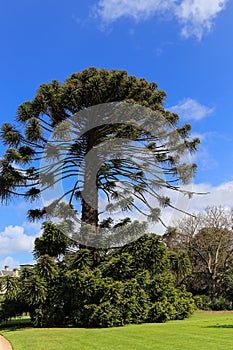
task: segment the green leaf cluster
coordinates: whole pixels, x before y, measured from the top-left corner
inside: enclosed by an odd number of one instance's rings
[[[175,287],[175,278],[170,268],[169,255],[160,237],[155,235],[144,235],[137,240],[123,247],[110,251],[99,251],[99,260],[93,259],[94,250],[82,248],[65,256],[63,261],[55,261],[54,256],[41,255],[32,269],[23,271],[19,277],[2,279],[6,293],[3,298],[1,309],[1,318],[6,319],[13,316],[19,315],[23,312],[29,312],[34,326],[52,326],[69,325],[83,327],[106,327],[121,326],[132,323],[137,324],[145,322],[164,322],[168,320],[181,319],[189,316],[194,311],[194,302],[190,293],[186,293],[185,286]],[[44,227],[47,236],[48,223]]]

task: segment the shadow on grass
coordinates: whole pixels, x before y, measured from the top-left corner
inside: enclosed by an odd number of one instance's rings
[[[0,332],[1,330],[8,331],[13,331],[22,329],[30,327],[32,327],[32,323],[31,323],[30,319],[17,319],[15,320],[11,320],[4,322],[3,321],[0,325]]]
[[[204,328],[216,328],[214,329],[219,328],[226,328],[224,329],[230,328],[228,329],[233,328],[233,324],[231,325],[219,325],[207,326]]]

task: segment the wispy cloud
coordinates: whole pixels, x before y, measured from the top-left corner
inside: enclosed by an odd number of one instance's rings
[[[24,229],[23,227],[19,226],[14,226],[10,225],[5,228],[3,232],[0,233],[0,255],[7,255],[12,254],[18,252],[32,252],[34,245],[34,241],[38,234],[29,236],[30,235],[25,234]]]
[[[183,25],[182,31],[182,35],[187,38],[191,36],[196,36],[200,41],[205,31],[209,32],[213,25],[215,19],[220,12],[224,9],[226,4],[228,0],[183,0],[176,8],[176,17]]]
[[[211,108],[207,106],[201,104],[197,101],[193,99],[189,98],[183,100],[176,105],[168,108],[170,109],[170,110],[178,114],[183,118],[187,120],[200,120],[206,117],[214,112],[214,108]]]
[[[95,9],[95,13],[102,18],[103,22],[108,23],[112,22],[122,17],[130,17],[138,21],[145,20],[155,15],[168,14],[169,12],[170,18],[175,18],[182,26],[181,35],[186,38],[193,36],[200,40],[205,32],[210,31],[218,14],[224,9],[228,0],[182,0],[180,1],[174,0],[100,0],[99,1]]]
[[[174,2],[173,0],[126,0],[128,1],[122,0],[99,0],[97,9],[98,13],[102,18],[106,22],[111,22],[120,18],[121,17],[131,17],[139,21],[144,20],[148,18],[156,13],[163,12],[166,10],[170,9]]]
[[[196,193],[204,193],[199,195],[197,194],[190,199],[186,196],[182,195],[177,196],[174,192],[169,193],[171,199],[175,207],[185,211],[187,213],[199,212],[203,211],[206,207],[211,206],[222,206],[229,209],[233,207],[233,181],[230,181],[214,186],[209,183],[191,184],[192,185],[182,186],[182,190],[192,191]],[[181,212],[168,208],[163,210],[162,214],[162,218],[166,226],[173,226],[176,221],[187,215]],[[153,232],[160,234],[162,234],[165,232],[165,228],[160,223],[156,223],[153,228]]]
[[[204,210],[208,206],[219,206],[219,205],[230,208],[233,208],[233,181],[228,181],[230,182],[225,182],[220,184],[216,186],[211,185],[210,183],[206,183],[194,184],[183,187],[188,190],[189,188],[193,191],[197,193],[207,193],[202,195],[195,195],[190,199],[189,204],[189,211],[200,211]]]
[[[19,267],[20,263],[12,257],[10,256],[9,256],[5,257],[6,258],[0,260],[0,269],[2,269],[6,266],[9,266],[10,271],[11,270],[16,267]]]

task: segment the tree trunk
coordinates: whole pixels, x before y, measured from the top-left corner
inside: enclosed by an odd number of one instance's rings
[[[83,224],[90,224],[93,229],[93,233],[97,233],[98,219],[98,188],[97,179],[98,165],[96,169],[96,165],[98,164],[98,158],[97,154],[93,151],[95,147],[98,143],[98,130],[92,129],[86,132],[86,149],[84,161],[85,165],[83,170],[84,170],[83,186],[82,197],[82,215],[81,220]]]
[[[81,216],[82,225],[91,225],[93,234],[97,234],[98,220],[98,210],[96,207],[98,200],[94,197],[96,197],[94,193],[93,195],[93,205],[90,205],[90,204],[89,200],[88,203],[84,200],[86,199],[82,199],[82,218]]]
[[[83,230],[83,242],[85,246],[93,247],[97,246],[96,242],[98,238],[98,198],[97,175],[95,167],[96,161],[94,157],[89,157],[91,158],[86,157],[85,162],[84,176],[83,181],[84,181],[82,195],[82,199],[81,203],[82,207],[81,223]]]

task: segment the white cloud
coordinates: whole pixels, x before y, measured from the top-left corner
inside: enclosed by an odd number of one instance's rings
[[[192,198],[188,199],[187,200],[187,196],[180,195],[176,202],[176,206],[184,210],[189,212],[196,211],[201,211],[208,206],[218,205],[222,205],[233,206],[233,182],[229,182],[227,183],[221,184],[217,186],[213,186],[209,183],[191,184],[183,186],[182,185],[182,189],[189,191],[191,191],[195,193]]]
[[[221,184],[217,186],[211,186],[213,185],[207,183],[195,184],[192,185],[194,192],[204,192],[209,194],[201,195],[197,195],[193,197],[190,201],[190,208],[193,210],[203,210],[205,207],[210,206],[218,206],[220,205],[228,207],[233,207],[233,181],[229,181]]]
[[[170,110],[178,114],[183,118],[187,120],[200,120],[213,113],[215,108],[211,108],[201,104],[195,100],[190,98],[188,98],[183,100],[176,105],[168,108],[170,109]]]
[[[146,19],[152,15],[157,12],[162,12],[169,9],[175,1],[173,0],[136,0],[138,1],[132,0],[100,0],[98,4],[98,14],[102,17],[104,21],[109,22],[113,21],[121,17],[132,17],[137,20]]]
[[[204,32],[207,31],[207,32],[211,30],[213,23],[213,21],[216,17],[225,7],[227,0],[183,0],[180,5],[176,9],[176,15],[178,19],[183,23],[182,35],[185,37],[195,36],[199,39],[201,39]]]
[[[182,26],[181,34],[186,38],[194,36],[200,40],[205,32],[210,31],[217,16],[225,7],[228,0],[183,0],[179,1],[175,0],[99,0],[97,7],[95,11],[102,19],[106,23],[112,22],[122,17],[130,17],[138,21],[146,20],[149,17],[154,15],[169,14],[171,18],[175,18]]]
[[[233,208],[233,181],[230,181],[214,186],[209,183],[200,183],[198,184],[192,183],[188,185],[181,186],[183,190],[195,193],[191,198],[176,191],[167,189],[163,191],[163,196],[168,196],[171,200],[171,204],[176,208],[180,209],[181,211],[168,207],[164,209],[161,209],[161,218],[166,226],[174,226],[176,221],[187,215],[186,213],[191,213],[204,211],[207,206],[222,206],[228,208]],[[154,233],[161,234],[165,233],[166,228],[160,223],[150,224],[149,231]],[[125,216],[130,217],[132,221],[135,220],[143,221],[147,219],[137,211],[128,212]],[[153,208],[158,206],[157,200],[149,196],[147,200]],[[112,216],[116,221],[122,219],[122,212],[120,212],[113,215]],[[110,215],[106,214],[106,218]]]
[[[5,258],[0,260],[0,269],[4,269],[4,268],[6,265],[9,266],[9,270],[11,270],[16,267],[18,267],[18,269],[20,264],[18,260],[17,262],[13,257],[9,256],[5,257]]]
[[[19,226],[13,226],[11,225],[6,227],[4,231],[0,233],[0,255],[5,255],[12,254],[18,252],[32,252],[34,246],[34,242],[35,238],[39,235],[30,236],[25,234],[24,229],[23,227]]]
[[[233,208],[233,181],[229,181],[221,184],[217,186],[214,186],[208,183],[193,184],[181,187],[185,190],[192,191],[196,193],[203,193],[201,194],[196,194],[190,199],[186,196],[181,195],[181,194],[177,196],[172,190],[168,195],[170,195],[171,201],[175,207],[179,208],[187,213],[191,213],[204,211],[205,208],[209,206],[220,206],[228,208]],[[166,225],[167,226],[174,226],[175,222],[180,219],[186,215],[176,210],[172,210],[169,208],[163,210],[162,214],[162,218]],[[165,232],[165,228],[160,224],[155,224],[152,231],[159,234],[163,234]]]

